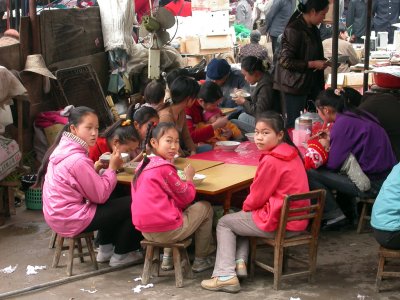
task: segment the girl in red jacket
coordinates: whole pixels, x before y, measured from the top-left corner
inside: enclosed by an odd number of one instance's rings
[[[174,124],[162,122],[149,132],[146,141],[150,140],[150,145],[155,156],[149,157],[145,155],[142,163],[137,170],[131,186],[132,202],[132,221],[136,229],[140,230],[147,240],[163,243],[183,241],[194,233],[195,237],[195,258],[192,268],[194,272],[200,272],[213,267],[213,263],[209,260],[208,255],[215,250],[211,244],[212,238],[211,234],[213,213],[210,203],[202,201],[191,204],[194,200],[196,191],[193,183],[194,169],[190,164],[184,170],[186,181],[181,180],[172,162],[179,149],[179,134]]]
[[[309,191],[307,176],[300,154],[289,137],[287,132],[284,128],[284,123],[281,115],[272,111],[261,113],[256,119],[255,136],[255,142],[258,148],[262,152],[254,180],[250,188],[250,192],[243,204],[243,210],[237,213],[228,214],[221,218],[217,226],[217,255],[214,270],[211,279],[202,281],[201,286],[205,289],[214,291],[239,292],[240,288],[238,277],[247,276],[246,263],[249,250],[248,236],[265,237],[269,238],[274,236],[279,224],[284,196],[290,194],[303,193]],[[308,222],[295,220],[287,223],[287,231],[302,231],[306,229]],[[292,207],[301,207],[309,205],[309,200],[295,202]]]

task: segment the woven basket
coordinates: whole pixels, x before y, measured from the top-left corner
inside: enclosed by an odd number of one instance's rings
[[[42,210],[42,189],[36,189],[30,188],[26,191],[25,196],[25,201],[26,207],[27,209],[36,210]]]

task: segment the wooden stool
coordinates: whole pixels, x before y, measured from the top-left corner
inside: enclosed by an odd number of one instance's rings
[[[57,233],[53,231],[52,230],[52,234],[50,239],[48,248],[50,249],[55,248],[56,241],[57,237]]]
[[[373,205],[375,201],[375,199],[373,198],[368,198],[366,199],[361,199],[360,202],[363,203],[362,209],[359,220],[357,228],[357,233],[362,233],[364,229],[365,221],[367,220],[371,220],[371,216],[367,213],[369,205]]]
[[[141,243],[142,247],[146,247],[146,252],[142,276],[142,284],[148,284],[150,276],[155,270],[158,278],[159,275],[160,265],[160,249],[167,248],[172,248],[175,276],[176,287],[183,287],[183,281],[182,268],[184,269],[184,272],[187,278],[191,279],[193,276],[189,259],[186,249],[191,243],[191,238],[181,242],[173,243],[161,243],[153,242],[146,240],[142,240]],[[181,265],[181,259],[183,259],[183,266]]]
[[[93,232],[89,232],[87,233],[83,233],[73,237],[73,238],[62,237],[60,234],[55,234],[57,235],[56,242],[56,248],[55,253],[53,259],[52,267],[55,268],[57,267],[59,262],[62,250],[68,250],[67,273],[68,277],[72,275],[73,259],[79,257],[82,264],[84,261],[84,256],[90,256],[92,262],[94,266],[95,270],[98,270],[98,266],[95,254],[93,247],[92,240],[94,236]],[[83,238],[85,239],[88,252],[82,252],[82,245],[81,240]],[[66,246],[63,245],[65,239],[68,240],[68,245]],[[78,248],[78,253],[74,254],[75,248]]]
[[[381,246],[378,253],[379,255],[379,259],[377,275],[376,280],[376,286],[377,292],[379,292],[382,279],[385,277],[395,277],[399,278],[400,276],[400,270],[398,271],[386,271],[384,270],[387,260],[385,259],[390,258],[400,258],[400,250],[393,250],[387,249]]]
[[[19,182],[15,181],[1,181],[0,184],[0,210],[4,210],[5,217],[9,217],[10,215],[14,215],[16,214],[15,203],[15,197],[14,193],[15,191],[14,189],[19,186]]]

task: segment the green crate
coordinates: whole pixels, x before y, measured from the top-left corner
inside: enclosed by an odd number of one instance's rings
[[[26,207],[27,209],[36,210],[42,210],[42,189],[36,189],[30,188],[26,191],[25,196],[25,201]]]

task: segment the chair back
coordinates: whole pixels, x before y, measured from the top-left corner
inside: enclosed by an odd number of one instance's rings
[[[289,195],[285,196],[283,205],[281,213],[280,223],[278,229],[276,237],[276,243],[279,245],[285,239],[287,223],[291,221],[300,220],[309,220],[311,226],[309,232],[311,238],[317,238],[320,230],[321,222],[325,202],[326,190],[314,190],[306,193]],[[295,207],[291,208],[290,205],[293,201],[298,201],[300,200],[310,200],[310,204],[306,206],[300,207]]]

